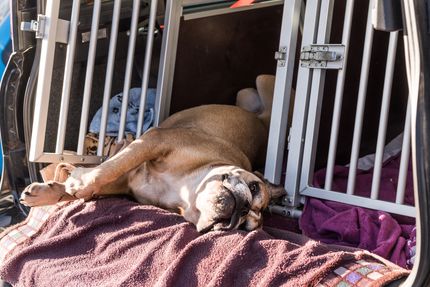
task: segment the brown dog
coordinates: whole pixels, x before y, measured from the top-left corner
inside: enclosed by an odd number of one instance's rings
[[[273,92],[274,76],[258,76],[257,87],[260,103],[259,115],[236,106],[210,105],[197,107],[182,111],[171,116],[158,127],[151,129],[120,152],[95,168],[75,168],[65,183],[52,182],[31,184],[22,194],[20,201],[29,206],[52,204],[62,200],[72,200],[77,198],[90,199],[96,196],[112,194],[131,193],[138,202],[157,206],[179,212],[188,221],[194,223],[199,231],[235,229],[242,225],[247,230],[253,230],[261,226],[262,220],[261,212],[268,204],[271,198],[280,196],[286,191],[265,181],[260,174],[252,172],[252,167],[264,161]]]

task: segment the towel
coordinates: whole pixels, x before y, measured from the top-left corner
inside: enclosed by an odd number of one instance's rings
[[[35,235],[21,243],[10,251],[0,266],[0,277],[15,286],[197,286],[317,286],[362,286],[379,286],[409,274],[407,270],[385,263],[374,256],[364,251],[325,245],[298,234],[271,228],[251,232],[239,231],[222,231],[199,234],[191,223],[186,222],[181,216],[152,206],[144,206],[123,198],[106,198],[88,202],[74,201],[55,211]]]
[[[337,244],[365,249],[386,258],[403,267],[411,268],[414,244],[406,244],[413,236],[413,230],[415,226],[414,218],[392,215],[386,212],[368,209],[331,201],[312,198],[307,198],[300,222],[300,226],[304,234],[316,240],[332,244]],[[381,171],[380,199],[394,203],[395,199],[400,161],[400,153],[385,162]],[[356,195],[360,196],[369,197],[373,174],[373,169],[365,171],[358,169],[356,183]],[[347,184],[349,167],[336,166],[334,170],[333,191],[345,192]],[[405,204],[414,205],[412,174],[412,166],[410,165],[407,177],[405,197]],[[325,179],[325,169],[315,172],[313,184],[316,187],[323,187]]]
[[[128,133],[136,134],[137,128],[141,92],[141,88],[132,88],[129,92],[129,99],[126,118],[125,132]],[[109,104],[107,126],[106,131],[106,135],[111,136],[117,136],[119,131],[120,118],[121,114],[121,108],[123,96],[123,92],[111,98]],[[148,129],[152,125],[154,118],[154,110],[156,93],[156,89],[148,89],[147,94],[144,116],[144,123],[142,129],[142,133]],[[89,132],[98,134],[100,131],[102,108],[100,108],[94,116],[90,124]]]

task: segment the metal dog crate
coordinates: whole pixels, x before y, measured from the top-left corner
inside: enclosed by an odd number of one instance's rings
[[[360,55],[349,53],[352,34],[354,8],[364,4],[349,0],[337,11],[333,0],[284,1],[279,48],[275,55],[277,61],[275,91],[265,171],[265,176],[274,183],[280,183],[284,169],[286,194],[281,206],[273,206],[271,210],[287,215],[300,216],[299,208],[306,196],[332,200],[409,216],[415,216],[415,207],[404,204],[405,182],[409,159],[411,109],[409,104],[404,119],[404,135],[396,203],[386,202],[378,198],[383,149],[386,142],[386,131],[389,124],[389,112],[399,35],[399,31],[389,33],[389,43],[384,53],[385,73],[382,92],[378,94],[368,89],[369,70],[376,62],[371,60],[375,32],[372,25],[373,0],[366,6],[367,18]],[[91,88],[93,80],[93,70],[98,38],[103,31],[98,28],[102,0],[94,0],[85,79],[85,83],[77,149],[74,154],[66,153],[64,148],[70,91],[73,87],[72,77],[76,43],[79,37],[78,33],[80,0],[74,0],[70,19],[59,19],[60,1],[47,0],[46,15],[41,15],[32,27],[42,42],[40,65],[29,159],[34,162],[66,162],[84,164],[96,164],[104,160],[103,144],[106,127],[108,102],[111,96],[112,73],[114,68],[121,0],[115,0],[113,8],[106,76],[103,94],[103,110],[97,157],[84,154],[83,146],[88,124],[88,109],[91,99]],[[155,125],[169,115],[176,58],[179,29],[182,21],[222,14],[240,12],[283,4],[280,0],[258,1],[252,5],[231,9],[222,1],[168,0],[166,6],[157,88]],[[350,166],[347,193],[332,191],[333,170],[336,163],[343,98],[345,94],[346,73],[354,56],[361,58],[359,81],[351,149],[348,162]],[[363,128],[363,122],[366,100],[369,96],[382,98],[379,121],[371,195],[367,198],[355,195],[354,189]],[[65,60],[60,113],[54,153],[44,151],[50,94],[56,42],[68,46]],[[326,169],[326,177],[324,189],[312,186],[325,90],[329,73],[335,84],[333,103],[328,113],[332,115]],[[124,96],[120,126],[119,141],[124,137],[125,119],[138,23],[141,0],[134,0],[130,27],[128,51],[123,92]],[[148,35],[144,62],[138,131],[142,125],[153,43],[153,38],[157,13],[157,0],[151,0],[149,7]],[[336,12],[344,15],[341,37],[332,41],[332,22]],[[292,124],[287,121],[293,86],[296,87]],[[296,43],[301,39],[300,50]]]

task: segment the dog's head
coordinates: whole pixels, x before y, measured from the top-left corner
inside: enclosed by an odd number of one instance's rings
[[[197,189],[196,207],[199,211],[199,215],[195,223],[199,232],[203,232],[211,230],[227,230],[236,229],[242,227],[246,230],[251,231],[261,226],[262,222],[262,210],[268,205],[270,200],[281,196],[285,194],[285,190],[281,186],[276,186],[266,181],[260,173],[253,173],[237,167],[231,166],[220,166],[212,168]]]

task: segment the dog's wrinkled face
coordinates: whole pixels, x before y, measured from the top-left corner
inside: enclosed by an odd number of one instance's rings
[[[262,211],[268,204],[271,199],[281,196],[285,193],[284,189],[271,184],[264,180],[260,174],[255,174],[234,166],[220,166],[212,169],[204,179],[197,190],[196,207],[200,213],[196,224],[198,232],[203,232],[211,230],[227,230],[236,229],[240,227],[250,231],[260,227],[262,223]]]

